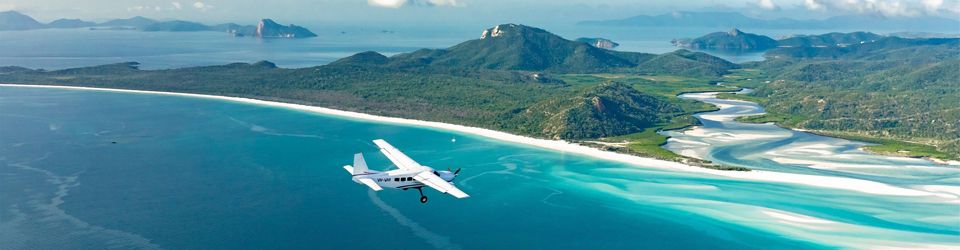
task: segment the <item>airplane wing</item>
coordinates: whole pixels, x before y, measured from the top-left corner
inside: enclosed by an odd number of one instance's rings
[[[460,190],[450,183],[446,182],[438,176],[429,171],[424,171],[412,177],[416,180],[422,183],[443,193],[448,193],[452,195],[457,198],[465,198],[470,196]]]
[[[369,178],[360,178],[357,180],[366,185],[375,191],[379,191],[383,189],[371,179]]]
[[[424,168],[424,167],[404,154],[400,151],[382,139],[372,140],[380,149],[383,154],[392,162],[399,168],[407,170]]]

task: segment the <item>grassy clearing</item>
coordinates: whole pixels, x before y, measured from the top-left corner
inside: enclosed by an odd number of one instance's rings
[[[724,85],[728,85],[747,88],[755,88],[760,87],[766,84],[769,79],[764,75],[762,71],[754,69],[739,69],[737,70],[732,70],[730,74],[723,76],[722,81]]]
[[[681,157],[673,152],[660,147],[666,143],[669,137],[658,133],[661,127],[656,128],[648,128],[641,132],[622,136],[601,139],[604,141],[609,142],[627,142],[626,147],[630,151],[635,154],[659,159],[672,160]]]

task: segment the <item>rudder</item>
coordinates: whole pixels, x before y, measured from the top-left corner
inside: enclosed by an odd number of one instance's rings
[[[360,174],[368,172],[367,164],[366,164],[364,159],[362,153],[358,153],[354,155],[353,174]]]

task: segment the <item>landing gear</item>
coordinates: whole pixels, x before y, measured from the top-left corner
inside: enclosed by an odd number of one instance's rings
[[[423,203],[427,203],[428,199],[424,194],[423,196],[422,187],[419,188],[417,188],[420,193],[421,197],[420,198],[420,202]]]

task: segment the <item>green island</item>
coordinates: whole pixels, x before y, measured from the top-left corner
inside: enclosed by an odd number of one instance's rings
[[[936,44],[896,43],[899,48],[885,59],[851,59],[831,57],[827,59],[780,57],[757,63],[735,64],[705,53],[679,50],[662,55],[608,50],[565,39],[541,29],[515,24],[503,24],[484,31],[480,39],[470,40],[446,49],[424,49],[388,57],[375,52],[362,52],[326,65],[294,69],[280,68],[268,61],[158,70],[142,70],[133,62],[52,71],[0,66],[0,83],[62,85],[223,95],[311,105],[378,115],[442,122],[490,129],[539,138],[566,140],[617,152],[680,162],[696,166],[726,170],[750,170],[739,166],[728,166],[678,155],[660,147],[669,139],[659,131],[685,128],[700,124],[693,114],[718,109],[705,103],[677,98],[679,94],[693,92],[734,91],[746,86],[757,91],[749,95],[724,94],[720,96],[757,102],[768,108],[769,115],[741,119],[756,122],[776,122],[782,126],[820,131],[831,136],[859,135],[861,140],[881,144],[869,149],[880,152],[905,152],[909,156],[928,156],[943,159],[957,159],[957,104],[957,82],[958,59],[934,61],[915,58],[902,62],[904,45],[911,51],[925,51],[926,56],[948,58],[957,53],[957,42]],[[881,118],[898,121],[878,128],[868,125]],[[918,113],[920,109],[929,114],[921,119],[900,119]],[[875,105],[876,112],[861,113],[866,104]],[[930,121],[951,121],[942,126],[929,126]],[[829,110],[817,105],[818,100],[827,100]],[[891,140],[879,140],[877,135],[892,136]],[[878,55],[856,49],[858,55]],[[850,117],[842,122],[834,122],[839,117]]]

